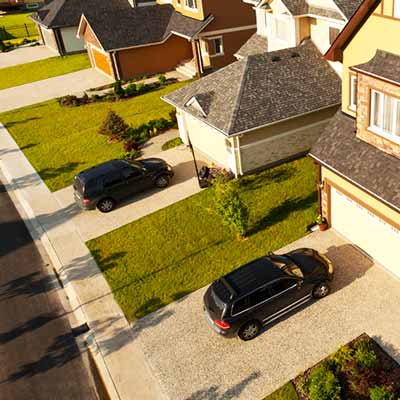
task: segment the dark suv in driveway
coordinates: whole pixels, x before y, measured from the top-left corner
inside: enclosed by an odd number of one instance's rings
[[[329,259],[312,249],[302,248],[283,255],[270,254],[266,256],[255,260],[237,269],[216,281],[209,287],[204,296],[204,307],[206,319],[215,331],[226,337],[232,337],[237,335],[243,340],[250,340],[257,336],[263,326],[268,324],[313,298],[319,299],[329,294],[330,290],[329,282],[333,279],[333,266]]]
[[[169,185],[170,181],[174,174],[172,167],[163,160],[156,158],[150,158],[133,162],[129,162],[124,160],[114,160],[103,163],[83,171],[75,177],[73,186],[75,200],[82,209],[94,209],[97,207],[100,211],[105,213],[113,210],[117,202],[125,198],[153,187],[163,188]]]

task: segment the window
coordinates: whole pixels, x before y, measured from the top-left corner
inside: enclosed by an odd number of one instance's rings
[[[340,29],[333,27],[329,27],[329,42],[331,46],[339,34],[340,33]]]
[[[393,15],[395,18],[399,18],[400,20],[400,0],[394,0],[394,8],[393,12],[394,11]]]
[[[196,9],[197,9],[197,0],[185,0],[185,3],[184,3],[187,8]]]
[[[357,75],[351,74],[350,77],[350,94],[349,109],[355,111],[357,107],[357,84],[358,82]]]
[[[290,38],[291,28],[290,20],[286,18],[275,18],[274,23],[274,37],[279,40],[287,42],[290,42]]]
[[[221,37],[217,37],[213,38],[209,38],[212,51],[212,55],[222,55],[224,54],[223,43],[223,38]]]
[[[122,178],[119,172],[117,171],[113,171],[109,173],[104,177],[104,179],[103,184],[105,188],[108,188],[113,186],[122,182]]]
[[[275,295],[283,292],[296,285],[297,281],[294,279],[281,279],[272,285],[271,289],[272,291]]]
[[[138,177],[143,175],[143,171],[141,169],[129,166],[128,167],[124,167],[121,171],[123,176],[125,179],[129,179],[134,177]]]
[[[372,89],[371,94],[370,128],[377,133],[383,136],[400,143],[400,100],[386,94],[373,90]]]

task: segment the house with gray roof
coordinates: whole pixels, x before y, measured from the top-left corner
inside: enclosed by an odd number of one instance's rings
[[[316,141],[324,127],[337,110],[341,100],[341,80],[310,39],[296,47],[251,55],[163,97],[166,102],[176,107],[177,111],[180,135],[184,143],[192,145],[215,163],[231,171],[238,176],[305,154]]]

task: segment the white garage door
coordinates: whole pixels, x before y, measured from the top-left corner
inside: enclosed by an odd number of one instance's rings
[[[362,249],[387,269],[400,276],[400,264],[398,255],[400,247],[400,231],[391,225],[387,223],[371,212],[339,191],[332,187],[331,194],[331,221],[333,228]]]

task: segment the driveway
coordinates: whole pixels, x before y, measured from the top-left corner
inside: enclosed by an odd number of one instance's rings
[[[0,91],[0,112],[6,111],[37,103],[70,94],[81,94],[87,89],[103,85],[111,82],[112,80],[94,69],[83,70],[27,84],[14,87]]]
[[[313,247],[328,255],[335,265],[336,274],[331,295],[320,301],[311,303],[272,326],[251,342],[243,342],[238,339],[224,339],[213,332],[203,317],[202,304],[203,288],[176,302],[134,323],[133,327],[134,335],[143,348],[146,358],[161,386],[171,400],[225,400],[232,399],[255,400],[260,399],[336,350],[341,345],[366,332],[378,340],[389,353],[400,361],[400,315],[397,308],[400,303],[400,282],[331,230],[326,232],[316,232],[290,245],[282,251],[298,247]]]
[[[45,46],[35,46],[29,47],[19,48],[9,52],[0,53],[0,68],[4,68],[20,64],[23,64],[44,59],[58,56],[58,54]]]
[[[173,166],[175,175],[170,186],[165,189],[154,189],[136,196],[123,203],[116,209],[110,213],[104,214],[97,210],[87,211],[81,211],[75,203],[73,197],[73,190],[72,185],[66,188],[55,192],[55,196],[63,208],[69,212],[70,217],[83,241],[87,241],[94,238],[102,235],[163,208],[192,195],[200,191],[195,174],[194,166],[192,156],[189,150],[183,145],[180,146],[151,156],[163,159]],[[204,159],[199,158],[198,163],[199,168],[208,162]]]

